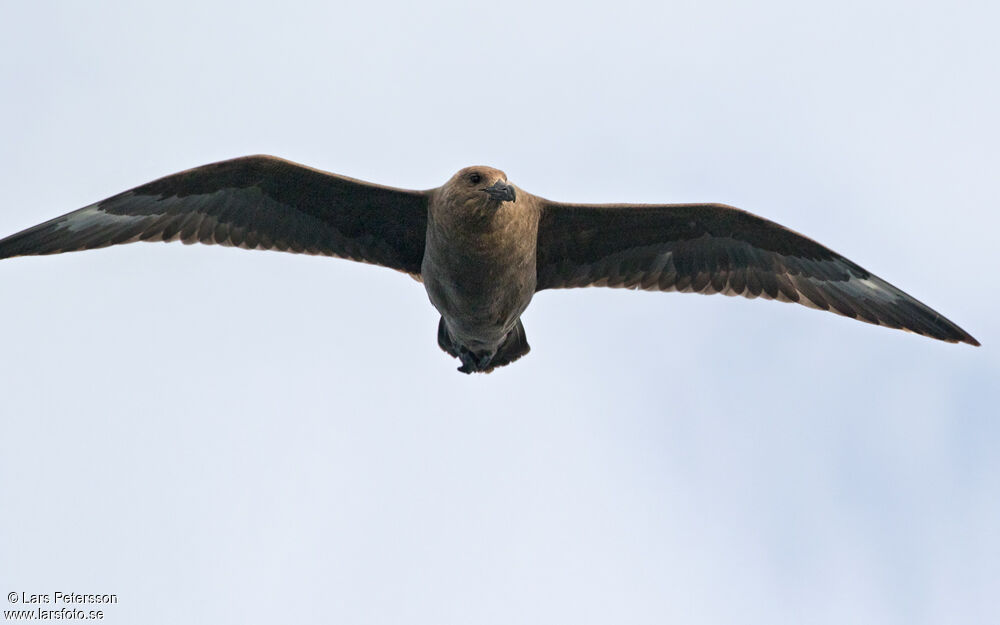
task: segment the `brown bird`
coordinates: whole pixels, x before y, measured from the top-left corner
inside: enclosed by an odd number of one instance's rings
[[[437,341],[443,350],[462,361],[461,372],[489,372],[521,357],[530,350],[520,318],[535,293],[543,289],[597,286],[746,296],[794,302],[875,324],[906,330],[944,341],[980,345],[973,337],[935,311],[842,256],[804,236],[751,213],[720,204],[618,205],[581,205],[557,203],[529,194],[509,183],[503,171],[483,166],[464,168],[441,187],[425,191],[401,190],[343,177],[268,156],[249,156],[202,166],[150,182],[0,240],[0,258],[61,253],[140,241],[182,241],[332,256],[385,266],[422,280],[431,302],[440,313]]]

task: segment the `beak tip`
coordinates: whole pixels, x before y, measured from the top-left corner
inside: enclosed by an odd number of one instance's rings
[[[501,180],[499,180],[491,186],[483,189],[491,198],[501,201],[516,201],[516,193],[513,186]]]

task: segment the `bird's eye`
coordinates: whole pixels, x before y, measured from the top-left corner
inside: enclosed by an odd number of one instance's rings
[[[470,183],[477,184],[482,181],[482,175],[477,172],[473,173],[469,176]]]

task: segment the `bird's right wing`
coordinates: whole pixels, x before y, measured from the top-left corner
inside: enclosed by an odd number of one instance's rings
[[[180,241],[333,256],[381,265],[419,276],[425,242],[428,200],[426,193],[389,188],[335,175],[269,156],[250,156],[214,163],[161,178],[0,240],[0,258],[61,253],[140,241]]]
[[[932,309],[844,257],[805,236],[756,215],[721,204],[636,205],[573,205],[545,201],[542,205],[538,233],[537,289],[599,286],[759,297],[799,303],[878,325],[907,330],[944,341],[979,344],[972,336]]]

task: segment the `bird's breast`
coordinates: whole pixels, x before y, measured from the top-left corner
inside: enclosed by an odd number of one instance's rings
[[[490,227],[468,227],[440,222],[430,219],[422,269],[423,281],[431,302],[439,310],[453,332],[471,335],[496,335],[501,338],[510,329],[530,302],[536,283],[536,265],[537,221],[521,223],[516,220],[508,220]]]

